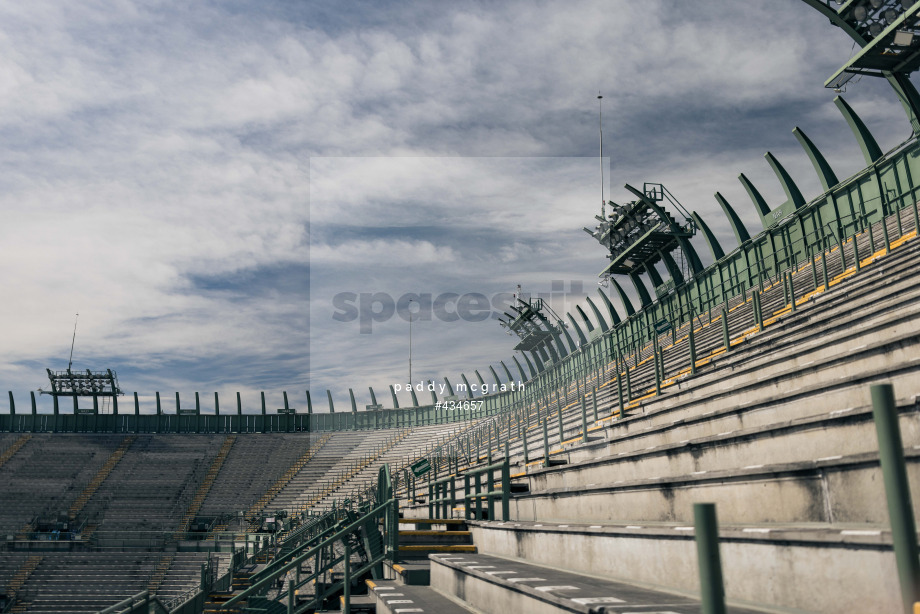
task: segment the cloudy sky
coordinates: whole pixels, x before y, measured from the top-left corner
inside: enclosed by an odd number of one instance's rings
[[[600,210],[597,91],[603,93],[606,197],[628,201],[624,183],[661,182],[689,209],[698,211],[729,247],[735,243],[712,195],[720,190],[755,231],[760,223],[736,175],[744,171],[774,207],[786,200],[762,153],[772,151],[811,198],[820,186],[790,130],[800,125],[843,178],[863,166],[859,150],[822,84],[853,52],[848,37],[799,0],[752,3],[733,0],[481,2],[260,1],[200,2],[32,2],[0,5],[0,323],[0,387],[25,407],[28,391],[48,385],[44,368],[66,369],[75,315],[80,313],[73,368],[117,369],[123,390],[139,392],[147,410],[153,392],[242,394],[247,409],[255,409],[260,389],[279,407],[284,389],[299,408],[308,387],[321,411],[330,388],[338,409],[347,409],[350,386],[363,410],[371,385],[389,407],[386,386],[407,381],[409,346],[408,297],[422,309],[412,324],[412,379],[471,377],[511,358],[514,342],[491,316],[519,283],[529,294],[549,294],[553,280],[563,285],[553,304],[561,314],[596,290],[605,251],[582,231]],[[909,136],[909,125],[886,84],[865,78],[843,94],[888,150]],[[698,237],[694,243],[708,263],[708,251]]]

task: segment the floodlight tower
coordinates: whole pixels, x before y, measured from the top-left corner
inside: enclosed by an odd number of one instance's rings
[[[920,95],[909,79],[909,75],[920,67],[920,25],[917,20],[920,15],[920,2],[913,0],[802,0],[807,4],[817,10],[845,32],[860,46],[861,50],[852,57],[825,82],[825,87],[839,91],[851,79],[857,75],[880,77],[888,80],[908,114],[915,134],[920,134]]]
[[[656,293],[660,298],[684,283],[685,279],[698,269],[698,259],[688,240],[696,232],[696,225],[690,214],[662,184],[645,183],[641,192],[629,185],[624,186],[638,198],[624,206],[610,201],[611,212],[605,217],[594,216],[600,223],[593,229],[583,229],[608,250],[609,264],[598,276],[607,281],[613,274],[628,275],[635,283],[637,274],[647,272],[655,284]],[[663,260],[671,276],[671,280],[664,284],[653,267]],[[685,220],[679,222],[664,206],[665,201],[677,209]]]

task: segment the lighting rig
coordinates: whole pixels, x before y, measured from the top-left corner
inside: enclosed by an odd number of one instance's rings
[[[627,184],[626,188],[639,198],[623,206],[608,200],[610,212],[603,216],[594,216],[599,223],[593,230],[588,228],[583,229],[608,250],[609,265],[599,274],[604,286],[613,274],[630,275],[646,272],[664,258],[670,271],[672,262],[681,262],[678,268],[690,271],[680,250],[675,261],[671,253],[684,246],[686,240],[695,235],[696,227],[690,215],[661,183],[644,183],[642,193]],[[679,222],[663,207],[664,200],[676,208],[684,217],[684,223]]]
[[[507,330],[509,334],[515,334],[520,338],[520,342],[514,347],[514,351],[532,351],[537,350],[551,342],[554,337],[560,335],[565,325],[548,303],[539,298],[525,300],[518,295],[516,302],[510,307],[514,314],[505,313],[506,319],[499,318],[500,325]]]
[[[845,30],[862,48],[843,66],[826,81],[825,87],[838,90],[856,75],[883,77],[908,74],[920,68],[920,28],[918,24],[920,4],[915,0],[804,0],[831,18],[831,22]]]

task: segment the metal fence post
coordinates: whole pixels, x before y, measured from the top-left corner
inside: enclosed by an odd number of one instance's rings
[[[918,204],[914,203],[911,207],[912,211],[914,226],[915,237],[920,237],[920,215],[918,215]]]
[[[471,479],[469,475],[465,473],[464,478],[464,515],[466,520],[471,520],[471,509],[469,495],[470,497],[471,483]]]
[[[631,381],[628,360],[623,360],[624,365],[625,381],[625,392],[626,398],[624,399],[628,402],[632,402],[631,393]],[[624,409],[621,403],[621,413],[620,418],[625,417],[622,411]]]
[[[350,614],[351,579],[351,575],[350,554],[351,554],[350,545],[347,540],[345,540],[344,561],[344,576],[343,599],[343,605],[342,614]]]
[[[581,412],[582,432],[582,436],[583,442],[587,442],[588,436],[587,413],[587,409],[585,399],[582,394],[580,399],[581,403]]]
[[[506,455],[501,472],[501,483],[502,493],[501,497],[502,511],[502,520],[506,521],[510,520],[510,505],[509,501],[510,485],[510,476],[509,459],[507,455]]]
[[[527,426],[526,422],[521,422],[521,434],[523,449],[523,460],[525,467],[525,473],[526,471],[526,466],[529,462],[528,446],[527,439]]]
[[[824,286],[824,290],[829,290],[829,278],[827,264],[826,260],[827,256],[827,252],[822,252],[822,278]]]
[[[653,355],[655,382],[655,391],[656,395],[660,395],[661,389],[661,383],[662,375],[660,371],[659,358],[658,336],[657,331],[653,333]]]
[[[730,349],[729,329],[728,324],[728,310],[724,303],[721,309],[722,330],[723,344],[727,353]]]
[[[893,543],[905,613],[913,611],[913,604],[920,601],[920,561],[918,555],[917,535],[898,419],[892,386],[888,383],[871,386],[873,414],[879,445],[879,453],[887,499]]]
[[[855,233],[852,238],[853,247],[854,263],[855,268],[856,272],[859,272],[861,267],[860,263],[860,259],[858,247],[858,237]]]
[[[794,284],[791,270],[790,272],[787,272],[787,276],[789,285],[790,301],[790,307],[792,312],[796,312],[796,300]]]
[[[690,374],[695,375],[697,371],[696,362],[697,362],[696,357],[695,336],[694,329],[694,317],[691,309],[690,314],[688,332],[688,343],[690,366]]]
[[[558,431],[560,448],[563,444],[564,436],[564,428],[562,412],[562,404],[561,397],[559,397],[557,391],[557,411]]]
[[[891,244],[888,230],[887,225],[887,220],[885,212],[886,207],[884,207],[881,219],[881,224],[882,228],[886,254],[890,253],[891,249]]]
[[[701,593],[702,614],[725,614],[724,590],[718,541],[718,530],[715,503],[695,503],[694,508],[695,537],[697,548]]]
[[[876,251],[875,239],[873,232],[873,223],[867,223],[868,229],[870,247],[870,251],[873,256]]]
[[[543,420],[543,442],[544,462],[544,466],[549,466],[549,455],[548,432],[548,427],[547,420],[545,417]]]
[[[597,395],[597,387],[593,385],[592,390],[592,401],[594,421],[597,422],[599,418],[598,412]]]

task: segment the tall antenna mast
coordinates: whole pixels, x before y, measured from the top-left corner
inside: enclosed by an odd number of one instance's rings
[[[72,341],[72,344],[68,366],[68,372],[71,370],[73,353],[75,341],[75,337],[77,326],[77,320],[79,315],[77,312],[75,319],[75,323]]]
[[[606,218],[605,208],[606,202],[604,196],[604,179],[603,156],[603,142],[602,119],[602,96],[599,90],[597,98],[599,102],[599,124],[600,146],[599,145],[600,152],[599,161],[601,181],[602,211],[601,217]]]

